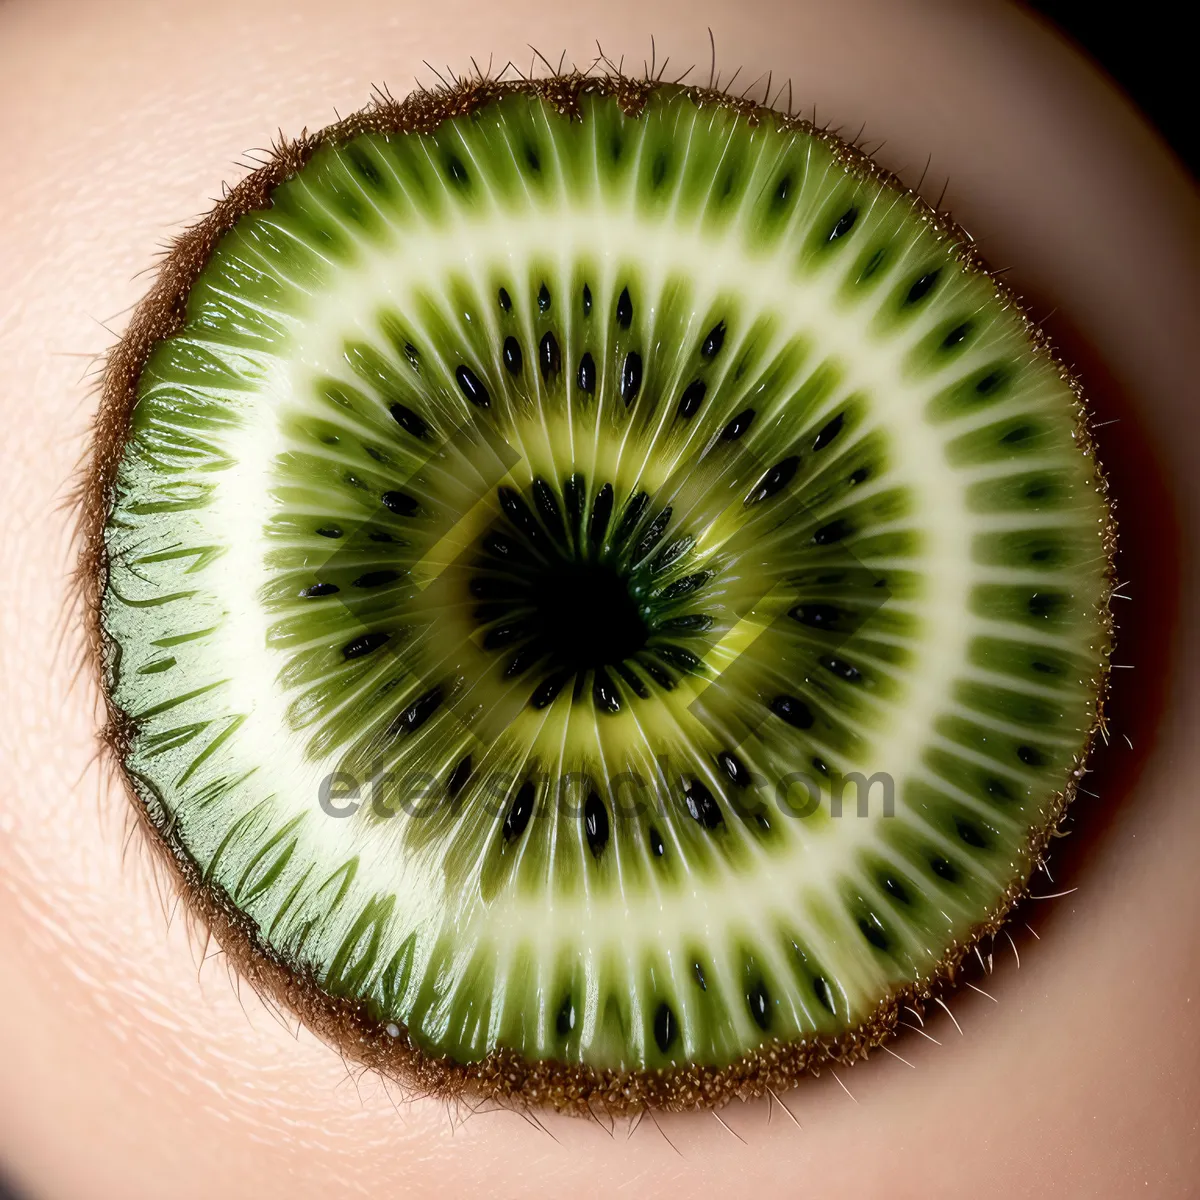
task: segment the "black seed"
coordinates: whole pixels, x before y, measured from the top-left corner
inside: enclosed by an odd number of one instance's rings
[[[666,691],[673,691],[676,683],[669,672],[652,659],[640,657],[638,661],[655,682]]]
[[[669,506],[662,510],[649,526],[635,547],[634,554],[635,560],[640,560],[650,553],[661,539],[669,524],[673,509]]]
[[[589,395],[594,394],[596,382],[596,370],[593,357],[590,352],[585,351],[580,360],[577,377],[577,385],[580,390]]]
[[[662,591],[661,598],[665,600],[672,601],[699,590],[712,578],[713,572],[709,571],[699,571],[678,579]]]
[[[1030,663],[1033,670],[1039,673],[1056,676],[1061,674],[1061,668],[1057,665],[1035,660]]]
[[[428,425],[424,419],[408,407],[399,403],[393,403],[389,410],[392,417],[406,432],[419,439],[426,437],[428,430]]]
[[[858,925],[860,930],[867,941],[878,950],[885,952],[889,949],[889,942],[883,930],[872,921],[865,918],[859,918]]]
[[[973,823],[962,818],[955,818],[956,830],[960,839],[966,844],[978,849],[987,848],[988,842],[982,831]]]
[[[1008,372],[1002,368],[997,368],[990,371],[975,383],[974,390],[981,395],[988,395],[994,392],[1006,382],[1008,377]]]
[[[404,349],[405,355],[414,371],[420,374],[421,368],[421,357],[419,352],[415,346],[410,342],[405,342]]]
[[[936,283],[940,275],[940,268],[921,275],[911,286],[903,303],[908,306],[918,303],[929,293]]]
[[[520,345],[517,339],[511,335],[506,337],[503,347],[502,357],[504,365],[511,375],[516,375],[521,372],[523,364],[523,357]]]
[[[609,837],[609,819],[607,810],[602,800],[596,793],[591,792],[586,800],[584,810],[585,833],[589,849],[595,858],[599,858],[608,843]]]
[[[450,156],[447,162],[447,169],[448,173],[454,182],[461,184],[467,182],[468,176],[465,168],[462,162],[455,156]]]
[[[624,663],[617,663],[614,668],[621,677],[630,687],[639,698],[645,699],[649,697],[649,692],[644,683],[630,667]]]
[[[677,1026],[675,1017],[669,1006],[664,1002],[659,1005],[654,1018],[654,1034],[656,1042],[660,1051],[665,1054],[676,1038]]]
[[[624,508],[621,519],[613,539],[618,542],[624,541],[633,531],[642,517],[649,500],[648,494],[644,491],[639,491],[630,500]]]
[[[1026,745],[1022,745],[1017,747],[1017,755],[1021,762],[1029,766],[1037,767],[1044,764],[1044,757],[1041,752],[1034,748]]]
[[[400,572],[393,569],[380,569],[364,573],[353,580],[353,587],[366,589],[385,585],[400,578]]]
[[[546,285],[543,281],[539,290],[537,298],[537,303],[539,311],[543,313],[547,312],[551,306],[551,297]]]
[[[488,630],[483,639],[483,647],[487,650],[501,649],[514,643],[527,635],[529,629],[522,623],[497,625]]]
[[[570,674],[561,672],[546,677],[534,690],[530,698],[530,706],[539,710],[548,707],[559,694],[570,678]]]
[[[665,846],[657,828],[651,827],[648,832],[648,837],[651,853],[656,857],[662,857],[665,852]]]
[[[627,406],[631,404],[636,397],[640,389],[642,381],[642,363],[641,356],[635,351],[631,351],[626,356],[622,370],[620,389],[623,398]]]
[[[558,1034],[563,1037],[567,1036],[574,1027],[576,1016],[572,999],[569,995],[564,1001],[556,1017],[556,1029]]]
[[[987,777],[984,782],[984,789],[992,799],[1008,802],[1012,800],[1012,793],[1006,783],[996,777]]]
[[[544,382],[548,383],[559,374],[561,363],[561,357],[559,345],[553,333],[548,330],[543,336],[539,345],[539,365]]]
[[[631,298],[627,287],[622,290],[619,297],[616,310],[616,319],[620,328],[627,329],[632,325],[633,309]]]
[[[443,689],[439,686],[435,686],[415,701],[401,714],[392,727],[394,733],[415,733],[433,714],[441,704],[443,699]]]
[[[317,583],[302,590],[298,595],[302,598],[314,598],[321,597],[337,593],[339,590],[338,586],[331,583]]]
[[[792,181],[790,174],[785,174],[779,181],[775,190],[773,204],[777,207],[786,201],[791,189]]]
[[[811,759],[811,766],[821,774],[827,776],[829,775],[829,767],[821,757],[814,755]]]
[[[907,891],[901,883],[893,877],[887,875],[882,881],[883,888],[892,896],[901,903],[907,905],[911,903],[911,898]]]
[[[971,322],[963,322],[950,329],[943,338],[941,344],[942,349],[947,350],[954,348],[964,341],[971,331]]]
[[[505,841],[511,841],[523,833],[534,811],[535,799],[535,787],[532,781],[527,781],[520,788],[505,818],[502,831]]]
[[[582,309],[585,317],[590,315],[592,304],[592,295],[589,286],[585,283],[582,290]]]
[[[828,241],[832,242],[842,237],[852,229],[858,217],[858,209],[852,206],[839,218],[828,237]]]
[[[769,996],[764,983],[759,981],[745,994],[750,1013],[756,1024],[764,1031],[768,1030],[770,1023]]]
[[[862,675],[859,669],[842,659],[832,656],[824,656],[819,659],[821,665],[844,681],[851,683],[858,683],[862,681]]]
[[[869,470],[864,467],[855,470],[849,477],[849,482],[853,485],[864,483],[869,476]]]
[[[707,334],[702,344],[700,353],[704,359],[713,359],[722,348],[726,331],[725,323],[722,319]]]
[[[693,968],[697,983],[701,989],[706,991],[706,981],[702,967],[699,962],[694,962]]]
[[[835,627],[843,613],[835,606],[825,603],[813,602],[796,605],[789,612],[789,616],[797,622],[810,627],[820,629],[829,629]]]
[[[466,399],[471,403],[480,408],[487,408],[490,404],[490,396],[485,386],[468,366],[464,364],[456,368],[455,376],[459,387]]]
[[[593,701],[597,709],[604,712],[613,713],[619,712],[622,707],[620,696],[610,676],[604,670],[597,670],[593,682]]]
[[[533,172],[540,172],[540,159],[534,147],[527,145],[525,151],[526,163]]]
[[[470,775],[472,767],[471,755],[467,754],[458,762],[447,783],[447,790],[451,799],[456,798],[465,786]]]
[[[346,473],[344,477],[346,483],[353,487],[364,490],[366,489],[366,484],[353,473]]]
[[[553,490],[545,480],[540,477],[534,480],[532,489],[535,503],[545,525],[551,535],[561,539],[565,538],[565,530],[562,519]]]
[[[713,620],[710,616],[702,614],[688,614],[674,617],[662,621],[657,627],[658,632],[671,633],[703,632],[712,627]]]
[[[752,775],[739,757],[728,751],[722,751],[717,756],[717,762],[733,783],[739,787],[747,787],[752,781]]]
[[[655,573],[661,572],[672,565],[692,548],[695,543],[695,539],[689,535],[678,538],[660,550],[653,560],[652,569]]]
[[[735,441],[741,438],[749,428],[755,416],[755,410],[749,407],[731,419],[722,432],[721,437],[723,441]]]
[[[381,501],[388,510],[397,515],[405,517],[411,516],[419,509],[419,502],[415,498],[404,492],[392,490],[384,492],[381,497]]]
[[[782,694],[775,697],[771,702],[770,707],[772,712],[790,725],[798,729],[806,730],[812,727],[814,723],[814,716],[810,708],[804,701],[792,696]]]
[[[584,476],[580,472],[575,472],[564,481],[563,493],[567,511],[573,525],[577,525],[582,514],[585,484]]]
[[[940,856],[935,856],[930,859],[930,866],[934,873],[947,882],[956,883],[959,877],[958,872],[952,864]]]
[[[328,538],[339,538],[343,536],[343,531],[340,526],[332,525],[317,528],[315,532],[319,535]]]
[[[840,433],[844,424],[844,413],[838,413],[821,429],[813,443],[813,452],[824,450]]]
[[[1012,428],[1001,437],[1001,443],[1011,445],[1018,444],[1036,435],[1038,431],[1034,425],[1024,424]]]
[[[695,672],[701,668],[701,660],[693,653],[685,649],[668,644],[652,647],[660,658],[684,672]]]
[[[785,487],[794,477],[800,463],[800,457],[793,455],[782,460],[765,473],[756,487],[746,499],[746,504],[758,503],[775,495]]]
[[[1041,619],[1049,618],[1063,606],[1064,597],[1058,594],[1050,593],[1039,593],[1035,592],[1030,597],[1027,603],[1028,610],[1032,616]]]
[[[845,518],[838,518],[817,529],[812,536],[813,543],[820,545],[831,544],[842,540],[854,532],[852,526]]]
[[[346,644],[343,648],[344,661],[348,661],[362,657],[374,651],[386,643],[390,638],[390,634],[382,632],[371,632],[359,636]]]
[[[598,547],[603,542],[611,515],[613,507],[613,490],[611,484],[605,483],[599,491],[593,504],[589,528],[589,539]]]
[[[511,311],[511,299],[509,294],[504,287],[500,287],[498,293],[498,299],[501,309],[506,312]]]
[[[506,487],[500,487],[497,492],[501,508],[512,523],[535,545],[541,544],[543,537],[543,531],[530,509],[521,496],[513,489]]]
[[[678,416],[684,420],[689,420],[698,411],[706,393],[706,383],[702,380],[697,379],[688,384],[683,393],[678,406]]]
[[[816,997],[823,1007],[832,1014],[835,1013],[831,992],[827,981],[823,978],[819,976],[813,979],[813,990]]]
[[[713,795],[706,785],[698,779],[692,779],[689,783],[684,785],[683,798],[690,816],[707,830],[715,830],[724,824],[723,814]]]

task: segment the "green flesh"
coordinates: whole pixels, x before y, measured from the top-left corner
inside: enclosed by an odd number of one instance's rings
[[[112,700],[136,722],[125,765],[154,817],[281,958],[433,1052],[471,1063],[498,1049],[605,1070],[730,1064],[770,1042],[832,1037],[866,1023],[893,994],[932,977],[1020,887],[1097,719],[1097,688],[1107,650],[1108,519],[1094,462],[1078,443],[1074,394],[1017,314],[910,197],[844,164],[831,142],[660,88],[635,118],[609,96],[583,94],[574,121],[533,96],[514,93],[424,135],[365,135],[316,157],[225,236],[192,289],[182,330],[155,348],[144,371],[105,538],[111,567],[103,604]]]

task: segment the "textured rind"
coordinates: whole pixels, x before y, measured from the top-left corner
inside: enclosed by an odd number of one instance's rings
[[[892,992],[856,1027],[840,1035],[790,1043],[774,1041],[722,1068],[694,1066],[625,1073],[554,1061],[531,1062],[503,1050],[470,1064],[425,1054],[398,1025],[383,1025],[369,1017],[363,1004],[329,996],[311,976],[280,958],[223,890],[204,878],[155,796],[124,768],[134,731],[130,717],[115,704],[104,683],[111,653],[101,622],[101,603],[109,577],[104,532],[114,501],[114,481],[124,452],[141,373],[155,345],[178,332],[184,321],[188,295],[221,238],[247,212],[269,208],[272,189],[301,170],[320,146],[344,144],[362,133],[424,133],[516,91],[540,97],[565,116],[575,116],[583,94],[613,96],[628,116],[636,116],[658,87],[682,93],[699,106],[721,105],[751,120],[803,131],[823,141],[853,176],[872,179],[912,197],[918,214],[943,239],[966,270],[989,278],[999,300],[1019,316],[1037,353],[1053,363],[1075,398],[1075,443],[1095,463],[1095,478],[1109,518],[1102,536],[1111,595],[1117,524],[1091,432],[1082,386],[1014,295],[978,254],[970,234],[837,134],[743,98],[708,88],[671,85],[612,73],[511,80],[478,77],[415,92],[400,101],[378,94],[364,110],[316,133],[278,142],[267,159],[170,246],[149,292],[133,313],[127,332],[107,356],[91,449],[76,494],[81,548],[76,580],[84,617],[88,658],[103,690],[108,720],[100,738],[128,786],[147,840],[173,871],[190,912],[209,929],[242,976],[347,1056],[394,1079],[416,1094],[495,1101],[516,1106],[538,1106],[581,1115],[719,1107],[735,1098],[748,1099],[787,1087],[825,1065],[851,1064],[892,1038],[906,1005],[917,1010],[954,987],[963,961],[979,941],[998,932],[1012,907],[1027,893],[1030,880],[1078,787],[1093,742],[1104,726],[1104,702],[1110,681],[1107,657],[1094,683],[1098,713],[1075,766],[1051,801],[1048,819],[1030,835],[1020,868],[998,905],[924,977]],[[1108,595],[1099,614],[1110,649],[1113,626]]]

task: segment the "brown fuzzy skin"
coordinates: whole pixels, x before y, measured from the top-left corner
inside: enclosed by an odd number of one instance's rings
[[[411,1092],[451,1100],[488,1100],[515,1107],[543,1107],[584,1116],[633,1114],[650,1108],[674,1111],[720,1107],[735,1098],[748,1099],[793,1086],[801,1076],[827,1065],[852,1064],[894,1036],[904,1007],[918,1010],[954,987],[962,962],[981,940],[998,933],[1012,907],[1027,893],[1030,880],[1075,793],[1094,739],[1103,729],[1103,704],[1109,681],[1107,654],[1094,684],[1098,712],[1075,767],[1053,799],[1048,820],[1031,834],[1016,875],[998,905],[928,975],[889,994],[863,1023],[837,1036],[792,1043],[773,1041],[725,1067],[688,1066],[646,1071],[603,1070],[557,1061],[530,1061],[503,1049],[470,1064],[423,1053],[400,1027],[398,1037],[368,1016],[365,1005],[328,995],[313,978],[279,956],[221,888],[206,880],[171,824],[150,816],[163,808],[147,804],[123,766],[135,726],[103,687],[108,650],[100,612],[109,572],[104,534],[143,367],[157,342],[175,335],[184,322],[188,294],[222,236],[246,213],[270,207],[272,189],[301,170],[319,147],[344,143],[363,133],[424,133],[515,91],[540,97],[564,115],[575,116],[582,94],[613,95],[628,116],[636,117],[655,88],[676,87],[699,105],[723,105],[754,121],[804,131],[824,141],[853,175],[872,178],[913,198],[921,217],[954,246],[965,269],[989,277],[998,297],[1021,316],[1036,352],[1053,362],[1075,396],[1077,445],[1095,464],[1096,485],[1110,512],[1103,539],[1112,594],[1116,528],[1080,385],[1018,300],[980,258],[967,232],[838,135],[741,97],[709,88],[679,87],[613,73],[599,75],[575,73],[509,81],[480,76],[413,93],[400,102],[378,94],[364,110],[318,132],[277,144],[268,158],[171,245],[147,295],[134,312],[127,331],[107,357],[91,452],[77,494],[81,548],[77,577],[91,668],[102,685],[108,718],[101,743],[122,774],[150,846],[170,866],[188,910],[213,934],[236,969],[257,990],[297,1016],[314,1032],[349,1058],[394,1079]],[[1107,647],[1111,648],[1113,625],[1107,594],[1101,612]]]

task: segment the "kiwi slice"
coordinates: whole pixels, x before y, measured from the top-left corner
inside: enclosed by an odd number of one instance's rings
[[[109,367],[93,468],[87,569],[113,745],[145,817],[202,913],[251,977],[361,1059],[446,1094],[461,1090],[572,1109],[702,1106],[784,1085],[823,1061],[851,1061],[890,1035],[902,1006],[931,998],[1020,895],[1082,771],[1106,679],[1113,524],[1075,384],[1011,295],[983,268],[966,234],[833,134],[715,91],[575,74],[539,82],[475,81],[374,105],[318,135],[283,146],[175,246]]]

